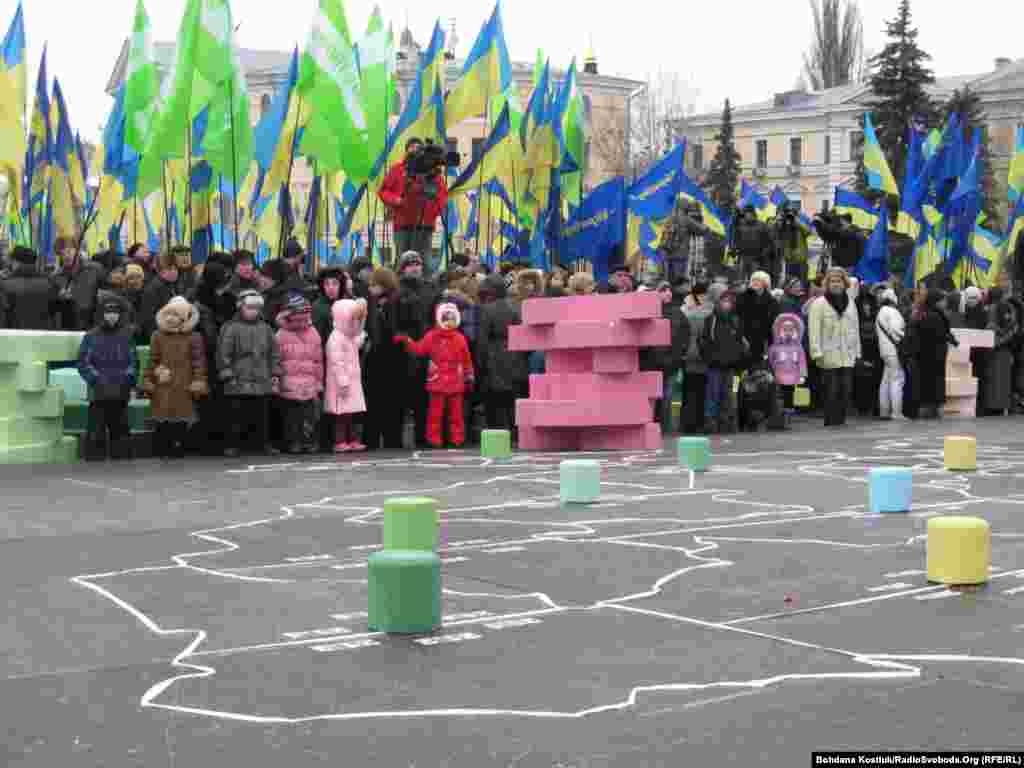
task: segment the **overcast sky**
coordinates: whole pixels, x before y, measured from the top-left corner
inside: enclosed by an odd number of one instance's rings
[[[684,2],[660,0],[596,3],[591,0],[507,0],[502,6],[506,37],[513,60],[533,61],[540,46],[557,66],[566,66],[573,55],[582,58],[592,38],[602,72],[644,79],[648,73],[675,72],[693,84],[698,111],[718,109],[726,96],[738,103],[760,101],[793,86],[801,68],[801,55],[810,40],[811,17],[807,0]],[[129,32],[136,0],[102,0],[93,4],[67,0],[25,0],[31,96],[34,91],[35,71],[44,41],[49,43],[48,74],[60,78],[74,130],[95,139],[111,104],[103,90],[123,41]],[[968,6],[917,0],[914,5],[921,45],[932,54],[937,75],[975,74],[991,71],[995,56],[1022,57],[1019,19],[1005,0],[972,0]],[[287,50],[304,43],[317,0],[231,0],[242,47]],[[439,12],[446,27],[452,17],[457,21],[458,55],[464,57],[493,5],[492,0],[449,0],[439,3],[380,1],[385,20],[393,21],[397,35],[407,22],[419,42],[425,42]],[[883,45],[884,19],[895,15],[898,0],[859,0],[864,18],[866,48],[876,51]],[[174,39],[185,0],[148,0],[156,41]],[[363,31],[374,0],[344,0],[355,37]],[[0,25],[6,26],[16,7],[16,0],[0,0]]]

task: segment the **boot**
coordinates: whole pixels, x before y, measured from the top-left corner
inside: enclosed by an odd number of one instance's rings
[[[107,449],[107,441],[105,436],[93,434],[87,434],[83,441],[83,458],[88,462],[103,462],[108,458]]]
[[[112,440],[110,454],[112,460],[130,460],[133,456],[133,448],[130,436],[126,436],[116,440]]]

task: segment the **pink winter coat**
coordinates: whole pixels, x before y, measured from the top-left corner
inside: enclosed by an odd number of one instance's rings
[[[796,386],[807,377],[808,371],[806,354],[802,344],[804,329],[803,319],[794,314],[782,314],[777,317],[773,325],[773,341],[768,351],[768,359],[778,383],[783,386]],[[790,334],[785,331],[786,325],[791,328]]]
[[[319,397],[324,387],[324,359],[322,342],[319,333],[312,325],[309,313],[298,313],[285,316],[283,312],[278,318],[278,323],[281,328],[276,335],[283,372],[279,395],[286,400],[299,401],[311,401]]]
[[[362,300],[357,301],[345,299],[335,303],[332,308],[334,328],[327,345],[326,353],[327,357],[324,405],[325,412],[334,415],[362,413],[366,411],[365,399],[362,385],[359,352],[364,340],[363,327],[366,315],[366,303]]]

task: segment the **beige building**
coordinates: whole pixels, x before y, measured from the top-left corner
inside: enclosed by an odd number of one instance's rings
[[[623,132],[626,124],[626,107],[629,95],[644,84],[636,81],[599,74],[597,59],[589,53],[579,78],[589,130]],[[240,50],[240,60],[245,73],[251,101],[250,115],[255,124],[270,104],[274,94],[287,77],[291,54],[286,51]],[[466,163],[480,150],[486,138],[487,128],[485,116],[465,121],[453,128],[448,138],[454,143]],[[407,29],[401,36],[397,60],[397,73],[402,104],[408,96],[414,80],[421,48]],[[527,104],[532,88],[533,64],[513,63],[513,78],[520,91],[523,107]],[[124,80],[128,50],[127,40],[121,50],[107,86],[108,93],[112,95]],[[612,175],[602,164],[601,158],[595,152],[588,164],[589,170],[585,186],[594,186]],[[173,43],[156,43],[155,50],[159,65],[165,72],[170,65],[174,52]],[[298,160],[294,173],[294,185],[299,189],[308,188],[312,181],[311,170]],[[457,82],[464,63],[448,53],[447,82],[450,87]],[[551,76],[557,83],[565,76],[565,71],[553,71]]]
[[[736,148],[742,159],[742,174],[768,191],[778,185],[807,212],[818,211],[825,200],[831,202],[837,184],[853,184],[862,137],[858,122],[869,96],[867,85],[855,84],[814,93],[793,91],[776,94],[773,98],[756,104],[733,106]],[[981,75],[938,78],[930,93],[942,103],[956,90],[968,86],[979,95],[986,114],[996,180],[1004,187],[999,199],[1005,199],[1006,176],[1017,128],[1024,123],[1024,59],[1014,60],[999,58],[992,71]],[[716,151],[721,112],[690,118],[686,130],[690,145],[686,163],[696,178],[706,171]],[[898,178],[903,169],[892,169]]]

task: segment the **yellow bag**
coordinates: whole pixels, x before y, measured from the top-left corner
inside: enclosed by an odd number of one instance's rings
[[[810,406],[811,402],[811,394],[809,389],[805,387],[797,387],[794,391],[794,406],[800,408],[805,408]]]

